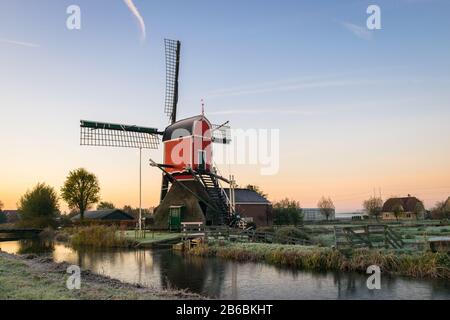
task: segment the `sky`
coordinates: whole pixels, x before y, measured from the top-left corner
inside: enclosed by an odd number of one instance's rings
[[[164,37],[182,41],[179,108],[178,119],[198,114],[204,98],[206,115],[214,124],[230,120],[231,128],[252,129],[278,129],[280,137],[278,173],[262,176],[260,165],[225,164],[219,168],[223,175],[234,174],[238,185],[258,184],[274,202],[285,197],[298,200],[303,207],[315,207],[321,195],[331,196],[338,212],[359,210],[363,200],[375,193],[384,197],[413,195],[423,200],[428,208],[450,196],[450,21],[448,17],[450,2],[443,0],[307,1],[167,0],[163,1],[127,0],[0,0],[0,199],[7,209],[14,209],[21,195],[39,182],[44,182],[59,190],[70,170],[83,167],[99,176],[103,200],[112,202],[120,207],[126,204],[137,206],[139,202],[139,151],[134,149],[98,148],[79,146],[79,120],[83,119],[164,128],[169,122],[163,113],[165,84]],[[161,150],[143,150],[143,207],[158,205],[161,173],[148,165],[148,159],[163,160]],[[381,30],[370,30],[366,28],[367,6],[377,4],[381,10]],[[81,30],[68,30],[66,8],[77,4],[81,10]],[[68,210],[62,200],[61,209]]]

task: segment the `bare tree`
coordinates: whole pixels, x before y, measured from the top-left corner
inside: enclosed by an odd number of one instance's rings
[[[422,217],[424,216],[425,210],[423,203],[420,201],[418,202],[417,202],[414,208],[413,212],[414,216],[415,214],[416,220],[419,220],[419,216]]]
[[[333,213],[335,209],[333,202],[330,197],[326,198],[327,197],[322,196],[317,205],[321,212],[326,218],[327,222]]]
[[[370,216],[374,217],[378,221],[382,211],[383,202],[381,198],[373,196],[363,202],[363,207],[369,215]]]
[[[253,191],[257,193],[263,197],[266,198],[268,198],[268,194],[265,193],[259,186],[255,185],[248,184],[245,188]]]

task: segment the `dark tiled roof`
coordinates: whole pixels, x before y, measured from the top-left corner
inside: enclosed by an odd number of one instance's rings
[[[395,206],[400,205],[402,206],[404,212],[412,212],[414,211],[417,204],[417,203],[421,203],[421,201],[415,197],[402,197],[400,198],[391,198],[386,201],[383,206],[383,212],[392,212]]]
[[[83,214],[85,219],[104,220],[134,220],[134,217],[123,211],[119,209],[107,209],[105,210],[87,211]],[[80,213],[72,218],[72,220],[79,220],[80,218]],[[122,217],[120,219],[116,218],[118,217]],[[114,217],[111,216],[114,215]]]
[[[236,188],[235,191],[235,200],[237,204],[240,203],[252,203],[265,204],[269,204],[271,203],[267,199],[256,192],[252,190],[248,189],[240,188]],[[229,198],[229,190],[228,188],[224,188],[225,192]]]
[[[162,140],[163,141],[171,140],[177,138],[181,136],[191,135],[193,134],[194,124],[196,121],[200,121],[207,118],[201,115],[197,115],[189,118],[180,120],[169,126],[165,129]],[[177,134],[177,136],[174,135],[175,131]]]

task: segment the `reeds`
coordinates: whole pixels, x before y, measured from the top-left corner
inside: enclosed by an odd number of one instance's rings
[[[127,239],[126,240],[124,233],[119,231],[117,227],[113,226],[92,225],[90,226],[74,228],[72,231],[72,234],[70,238],[70,243],[74,246],[88,246],[100,248],[111,247],[123,247],[131,245]]]
[[[329,271],[333,270],[342,271],[365,272],[370,265],[378,265],[383,272],[419,278],[437,278],[450,279],[450,257],[444,253],[421,252],[411,253],[372,249],[360,249],[352,250],[347,254],[330,248],[308,247],[288,245],[258,244],[228,244],[221,246],[216,244],[200,246],[191,250],[191,254],[202,256],[214,256],[241,261],[264,261],[276,265],[291,267],[298,269]]]

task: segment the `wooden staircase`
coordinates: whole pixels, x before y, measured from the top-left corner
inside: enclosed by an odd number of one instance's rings
[[[217,212],[220,225],[227,224],[231,222],[232,217],[230,217],[230,207],[229,202],[224,190],[220,185],[218,179],[214,175],[210,173],[205,172],[198,174],[198,176],[204,186],[207,193],[212,202],[213,206],[215,207]]]

